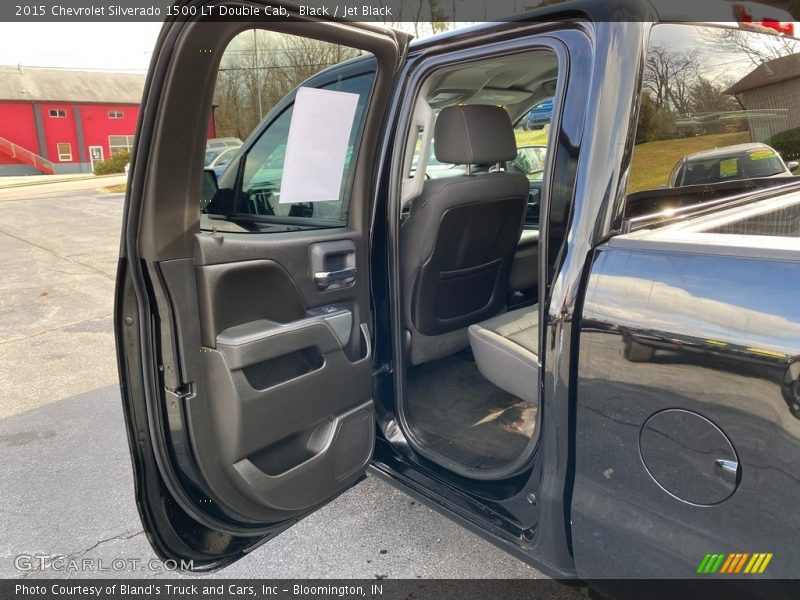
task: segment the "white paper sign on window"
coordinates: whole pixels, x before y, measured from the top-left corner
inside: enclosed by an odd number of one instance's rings
[[[280,204],[339,200],[346,158],[359,95],[350,93],[301,87],[296,94],[288,136],[279,200]]]

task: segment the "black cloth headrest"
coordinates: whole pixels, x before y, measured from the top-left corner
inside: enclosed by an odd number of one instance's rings
[[[435,155],[437,160],[444,163],[467,164],[490,164],[516,159],[517,147],[512,124],[505,109],[491,105],[459,105],[443,108],[436,119],[434,135]]]

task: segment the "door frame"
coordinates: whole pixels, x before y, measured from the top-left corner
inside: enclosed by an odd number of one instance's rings
[[[105,160],[104,155],[104,147],[101,145],[89,145],[88,148],[91,165],[92,172],[94,172],[94,166],[96,162],[101,162]],[[92,149],[100,149],[100,158],[95,160],[92,153]]]
[[[445,53],[420,62],[412,73],[414,89],[409,95],[415,102],[421,88],[429,77],[434,73],[454,65],[464,65],[521,54],[525,54],[539,50],[549,52],[556,56],[558,63],[557,87],[554,96],[562,100],[566,90],[569,68],[569,49],[563,41],[538,29],[526,36],[523,44],[516,40],[484,45],[477,49],[473,48]],[[393,336],[395,340],[394,357],[395,371],[399,374],[396,378],[396,412],[402,432],[413,450],[430,461],[437,462],[434,453],[430,452],[415,437],[409,424],[404,400],[405,386],[404,376],[406,369],[404,353],[402,347],[402,306],[400,302],[394,302]],[[535,432],[523,455],[512,463],[505,471],[486,481],[510,478],[529,468],[539,442],[541,415],[539,411]],[[390,255],[395,268],[392,279],[393,291],[389,296],[395,300],[401,297],[399,229],[395,221],[395,228],[390,230]],[[549,160],[543,181],[552,181],[555,161]],[[398,196],[391,196],[388,215],[399,214],[399,205],[391,202]],[[405,140],[399,139],[395,146],[395,155],[402,155],[405,148]],[[554,107],[553,123],[559,123],[561,116],[561,103]],[[551,185],[547,185],[540,201],[543,205],[548,202]],[[552,136],[548,142],[549,151],[554,151],[556,137]]]
[[[215,74],[223,50],[236,33],[253,28],[253,24],[231,23],[222,31],[213,28],[225,27],[226,23],[184,20],[167,22],[160,33],[145,87],[144,102],[135,143],[125,209],[115,305],[115,328],[123,403],[140,515],[155,550],[163,558],[190,558],[195,560],[192,570],[219,569],[296,522],[300,517],[271,525],[229,520],[225,506],[211,512],[194,500],[188,489],[203,490],[203,474],[196,469],[183,469],[192,459],[176,462],[168,450],[172,438],[181,438],[187,449],[189,436],[204,438],[207,432],[186,430],[181,398],[193,391],[182,382],[187,352],[179,352],[181,332],[180,319],[192,318],[193,306],[181,306],[175,314],[159,265],[192,265],[194,234],[199,231],[199,209],[193,198],[198,199],[206,132],[190,125],[208,119],[215,77],[197,77],[198,72]],[[298,17],[298,22],[263,23],[264,28],[339,43],[357,41],[358,46],[376,55],[379,64],[361,142],[366,147],[376,143],[386,104],[380,98],[389,96],[408,45],[408,37],[373,25],[347,24]],[[359,152],[353,186],[366,201],[373,182],[367,176],[372,152]],[[367,235],[366,218],[370,208],[356,203],[350,209],[348,224]],[[195,114],[178,110],[186,93],[203,100]],[[209,554],[196,551],[209,534],[217,541]],[[185,125],[185,139],[175,140],[166,133]],[[170,175],[165,164],[178,173],[197,173],[196,179]],[[198,45],[211,50],[211,54],[197,52]],[[170,161],[159,160],[159,155],[172,157]],[[194,280],[182,282],[191,289]]]
[[[549,418],[540,418],[540,433],[535,441],[528,466],[522,473],[498,483],[467,480],[451,473],[428,460],[406,433],[397,405],[403,393],[402,311],[398,301],[375,315],[378,323],[389,323],[391,334],[377,338],[376,361],[382,356],[391,358],[394,373],[393,382],[379,389],[375,399],[379,430],[373,472],[507,551],[554,577],[565,578],[576,577],[569,544],[569,526],[564,507],[571,474],[560,456],[566,442],[567,405],[543,402],[541,409]],[[591,28],[583,21],[572,20],[553,23],[505,24],[471,40],[460,40],[411,54],[403,79],[408,83],[396,92],[392,130],[407,132],[418,90],[430,72],[464,58],[468,60],[550,46],[560,57],[559,92],[561,99],[554,114],[557,160],[551,161],[550,178],[555,172],[566,173],[566,182],[575,176],[577,158],[569,140],[581,140],[588,90],[578,79],[592,70]],[[378,206],[375,219],[376,229],[385,228],[387,242],[373,249],[374,256],[388,251],[390,258],[386,273],[376,276],[375,280],[386,280],[390,290],[399,290],[399,218],[400,178],[407,135],[402,135],[384,147],[384,171],[381,178],[388,200]],[[547,298],[549,287],[547,277],[540,277],[540,298]],[[548,239],[546,214],[540,221],[540,239]],[[397,291],[375,290],[376,297],[398,298]],[[547,262],[547,253],[540,250],[540,273]],[[561,195],[572,199],[571,186],[562,187]],[[547,314],[547,303],[540,301],[540,320]],[[509,489],[515,490],[509,498],[498,497],[498,489],[507,494]],[[496,517],[487,520],[487,511]]]

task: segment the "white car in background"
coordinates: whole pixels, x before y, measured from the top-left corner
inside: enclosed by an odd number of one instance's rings
[[[685,155],[674,167],[669,178],[669,187],[678,187],[692,185],[704,185],[728,181],[769,177],[792,177],[794,172],[800,167],[800,163],[793,161],[785,163],[777,151],[764,143],[743,143]]]
[[[233,137],[225,137],[221,138],[212,138],[207,141],[206,146],[207,150],[217,148],[233,147],[237,147],[241,146],[243,142],[239,138]]]

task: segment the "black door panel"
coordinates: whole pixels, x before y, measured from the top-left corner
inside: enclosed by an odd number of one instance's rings
[[[374,445],[372,330],[368,244],[376,153],[391,92],[406,54],[409,36],[378,27],[300,19],[261,24],[270,31],[263,42],[279,44],[279,36],[325,45],[364,50],[365,57],[327,71],[322,68],[300,86],[358,96],[338,199],[312,196],[290,206],[279,201],[292,114],[307,120],[295,106],[295,91],[273,105],[220,181],[220,196],[246,197],[253,189],[269,197],[273,214],[205,214],[200,192],[207,127],[224,49],[235,36],[258,37],[248,23],[179,21],[166,23],[155,52],[143,102],[126,203],[115,322],[122,389],[140,514],[152,546],[163,559],[196,561],[186,569],[203,570],[226,565],[342,492],[362,478]],[[252,168],[246,190],[241,165]],[[322,154],[316,161],[337,159]]]
[[[343,351],[354,361],[360,357],[363,348],[359,334],[360,324],[367,321],[365,311],[369,304],[367,249],[359,233],[343,228],[272,234],[221,234],[200,233],[195,236],[195,263],[203,345],[215,348],[217,336],[228,328],[264,319],[284,324],[306,318],[309,310],[334,305],[348,310],[352,313],[351,333]],[[361,267],[361,275],[346,285],[321,287],[315,278],[320,269],[319,255],[324,253],[324,248],[348,248],[342,252],[352,264]],[[322,261],[323,268],[331,263]]]
[[[267,319],[279,322],[288,322],[302,318],[305,307],[305,300],[287,272],[276,262],[263,259],[197,267],[197,281],[200,307],[202,339],[204,345],[214,347],[217,335],[229,328],[261,319]]]
[[[368,306],[367,269],[343,286],[320,286],[314,277],[329,254],[346,259],[354,268],[360,266],[357,235],[344,230],[237,235],[201,234],[196,235],[196,273],[202,344],[201,356],[207,387],[197,393],[207,399],[215,458],[226,475],[214,491],[235,504],[240,493],[251,501],[243,516],[261,521],[277,521],[311,508],[352,483],[372,456],[373,436],[370,342],[368,324],[358,306]],[[192,404],[187,412],[192,419]]]

